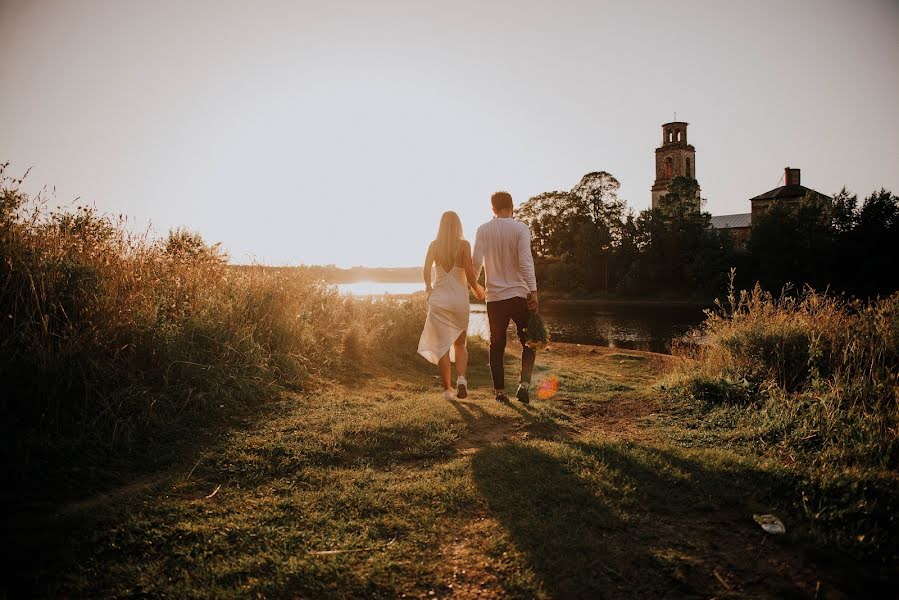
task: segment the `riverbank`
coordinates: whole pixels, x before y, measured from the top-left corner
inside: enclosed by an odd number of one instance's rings
[[[41,596],[307,597],[542,598],[583,597],[873,597],[897,575],[818,541],[811,517],[799,509],[804,480],[799,466],[770,461],[739,447],[730,449],[688,417],[670,408],[660,388],[684,360],[660,354],[561,344],[539,355],[533,404],[497,404],[490,393],[485,347],[472,343],[471,397],[466,401],[446,402],[439,397],[430,364],[402,361],[391,368],[372,364],[303,392],[280,392],[226,425],[197,425],[188,442],[171,444],[169,463],[119,474],[115,488],[84,489],[77,500],[45,507],[10,541],[30,564],[18,567],[20,588]],[[788,527],[784,536],[767,536],[751,518],[754,513],[776,513]]]
[[[588,344],[667,353],[671,351],[672,341],[681,338],[691,329],[698,326],[704,319],[704,305],[683,301],[668,303],[663,300],[652,299],[637,301],[604,298],[598,299],[577,298],[541,292],[541,311],[545,317],[553,339],[564,342]],[[338,284],[338,291],[364,300],[424,298],[424,294],[419,284],[375,283]],[[471,312],[469,335],[486,337],[488,332],[484,302],[470,298]]]
[[[656,308],[693,309],[700,310],[714,306],[714,299],[703,300],[678,298],[624,298],[604,296],[587,296],[549,290],[541,290],[539,294],[541,304],[558,307],[581,307],[604,308],[629,307],[636,308]],[[420,280],[410,281],[351,281],[328,280],[329,284],[336,285],[340,291],[357,297],[372,298],[380,297],[407,298],[423,292],[423,285]],[[472,296],[469,301],[473,304],[484,304],[484,300],[478,300]]]
[[[556,306],[568,306],[622,307],[661,308],[694,308],[699,309],[708,308],[714,305],[714,299],[704,300],[676,298],[672,299],[664,298],[622,298],[603,296],[590,296],[571,294],[563,292],[541,291],[540,296],[541,301]]]

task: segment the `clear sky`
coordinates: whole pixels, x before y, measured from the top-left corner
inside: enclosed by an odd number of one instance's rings
[[[621,180],[621,195],[636,211],[648,207],[662,123],[677,118],[690,122],[689,140],[697,148],[696,174],[713,215],[749,211],[748,198],[777,186],[785,166],[801,167],[803,184],[829,194],[845,185],[862,196],[881,186],[899,190],[899,1],[876,0],[609,2],[369,1],[345,2],[103,1],[0,0],[0,161],[10,160],[15,174],[32,165],[31,188],[56,185],[58,205],[79,197],[105,211],[130,215],[136,228],[185,226],[223,243],[235,261],[382,266],[418,265],[445,209],[459,212],[469,236],[489,215],[489,194],[498,189],[510,190],[518,203],[542,191],[571,188],[586,171],[608,170]]]

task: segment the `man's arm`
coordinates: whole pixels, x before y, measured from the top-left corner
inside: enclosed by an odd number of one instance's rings
[[[476,278],[479,277],[482,268],[483,268],[485,257],[485,243],[483,235],[480,228],[477,231],[475,241],[472,258],[473,266]]]
[[[528,307],[532,310],[536,311],[538,306],[536,277],[531,245],[531,237],[529,227],[522,227],[519,239],[518,253],[519,257],[519,267],[530,293],[528,300]]]

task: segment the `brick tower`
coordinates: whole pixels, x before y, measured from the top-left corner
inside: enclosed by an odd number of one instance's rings
[[[663,136],[662,145],[655,150],[656,160],[656,179],[651,189],[652,199],[652,207],[656,209],[659,205],[659,199],[667,193],[669,186],[673,179],[679,176],[684,176],[696,179],[695,168],[695,148],[687,143],[687,129],[688,123],[676,121],[662,124]],[[697,194],[695,207],[698,212],[700,206],[699,191],[697,187]]]

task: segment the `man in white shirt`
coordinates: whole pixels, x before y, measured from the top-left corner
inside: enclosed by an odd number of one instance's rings
[[[496,192],[491,198],[495,218],[478,228],[473,251],[473,263],[477,274],[484,266],[486,285],[486,302],[490,334],[489,360],[497,401],[506,401],[503,360],[506,343],[506,334],[510,319],[515,323],[522,348],[521,372],[519,385],[516,397],[525,404],[529,403],[529,386],[535,360],[535,352],[526,346],[526,329],[532,312],[538,311],[537,290],[529,227],[513,218],[513,200],[508,192]]]

